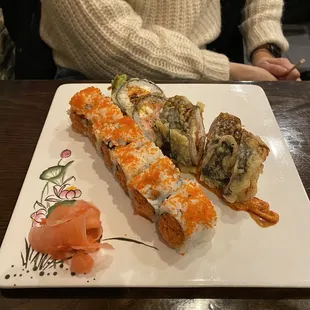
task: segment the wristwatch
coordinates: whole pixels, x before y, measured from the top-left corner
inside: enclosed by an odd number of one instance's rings
[[[251,59],[256,52],[260,50],[266,50],[272,55],[276,58],[281,58],[282,56],[282,52],[280,48],[280,47],[275,44],[271,43],[268,43],[264,45],[257,48],[253,51],[251,55]]]
[[[276,58],[281,58],[282,56],[282,52],[280,48],[276,44],[268,43],[267,46],[267,50]]]

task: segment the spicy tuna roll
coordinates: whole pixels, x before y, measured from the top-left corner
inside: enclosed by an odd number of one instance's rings
[[[175,249],[182,254],[187,252],[193,247],[197,245],[210,240],[213,236],[216,223],[216,213],[212,204],[208,199],[197,182],[189,180],[184,180],[183,185],[171,196],[163,202],[159,210],[158,227],[160,234],[169,246]]]
[[[97,107],[99,102],[103,100],[104,98],[101,92],[98,88],[93,87],[89,87],[82,90],[77,93],[71,98],[70,103],[71,107],[69,113],[72,124],[73,130],[86,136],[89,136],[92,142],[94,142],[94,139],[92,135],[92,128],[91,124],[88,119],[88,117],[93,109]]]
[[[101,92],[100,89],[93,87],[88,87],[76,93],[71,99],[69,103],[71,107],[72,110],[76,113],[80,115],[86,116],[88,112],[95,108],[98,104],[104,97]]]
[[[128,183],[129,193],[134,207],[135,213],[148,219],[153,222],[155,221],[159,208],[164,200],[178,189],[181,185],[181,173],[167,156],[159,158],[147,169],[136,176]]]
[[[139,174],[150,166],[154,162],[159,158],[163,156],[161,150],[152,142],[145,140],[141,140],[139,141],[135,141],[125,146],[120,146],[115,148],[111,150],[110,154],[113,167],[113,171],[116,178],[125,191],[128,194],[127,184],[132,178]]]
[[[88,87],[75,94],[70,101],[71,108],[69,112],[73,130],[86,136],[88,136],[94,146],[96,147],[98,146],[98,142],[96,137],[94,133],[93,126],[94,122],[100,121],[100,126],[103,126],[103,124],[116,121],[114,120],[123,116],[119,108],[112,103],[110,97],[104,97],[99,89],[94,87]]]
[[[121,118],[117,119],[110,123],[105,122],[104,119],[97,123],[94,123],[93,128],[97,140],[100,145],[106,165],[110,170],[112,167],[112,162],[110,156],[111,151],[116,147],[121,146],[125,146],[131,142],[144,141],[145,139],[142,132],[132,119],[126,116],[122,116]]]

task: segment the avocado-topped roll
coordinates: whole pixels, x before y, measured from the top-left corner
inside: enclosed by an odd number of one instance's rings
[[[154,222],[160,206],[164,200],[178,189],[181,184],[181,173],[167,156],[159,158],[147,169],[133,178],[131,180],[128,184],[129,193],[134,207],[135,213],[140,215]]]
[[[169,145],[169,152],[171,157],[179,166],[181,170],[186,171],[190,170],[190,168],[197,166],[201,159],[205,141],[205,133],[202,115],[202,107],[193,105],[185,96],[175,96],[168,99],[161,112],[159,120],[156,122],[156,126],[162,135],[165,146]]]
[[[201,243],[210,241],[213,236],[216,223],[216,213],[212,204],[205,195],[197,182],[189,180],[184,180],[182,186],[172,195],[162,203],[159,211],[158,226],[159,232],[168,245],[181,253],[185,253],[195,246]]]
[[[224,190],[224,197],[229,203],[240,202],[244,202],[254,197],[257,192],[257,182],[260,174],[263,170],[263,163],[269,154],[269,148],[260,138],[245,130],[242,130],[242,135],[237,157],[232,173],[232,175],[228,184]]]
[[[141,96],[136,100],[136,104],[133,111],[133,119],[143,132],[145,136],[152,141],[158,146],[161,147],[162,145],[162,141],[161,136],[158,130],[155,125],[155,124],[159,117],[160,112],[164,105],[166,100],[163,96],[157,95],[150,94],[150,95]]]
[[[227,113],[222,113],[212,122],[207,138],[207,144],[205,150],[204,158],[202,163],[200,180],[205,182],[209,187],[214,188],[224,189],[229,182],[237,157],[238,149],[241,138],[242,126],[239,118]]]
[[[136,100],[143,96],[152,94],[153,95],[158,95],[165,98],[163,91],[154,83],[150,81],[146,80],[141,80],[137,78],[133,78],[127,81],[127,75],[119,75],[121,76],[116,76],[112,83],[112,98],[115,103],[119,106],[124,113],[131,117],[133,116],[133,112],[136,104]]]

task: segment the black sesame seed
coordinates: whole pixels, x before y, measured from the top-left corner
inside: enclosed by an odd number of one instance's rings
[[[54,272],[53,275],[56,276],[57,274],[57,272]]]
[[[10,277],[10,275],[8,273],[5,277],[5,279],[9,279]]]
[[[38,274],[41,276],[45,275],[44,274],[44,272],[42,271]]]
[[[71,274],[71,276],[75,276],[76,275],[73,271]]]
[[[11,265],[11,268],[15,267],[13,266],[15,265]]]

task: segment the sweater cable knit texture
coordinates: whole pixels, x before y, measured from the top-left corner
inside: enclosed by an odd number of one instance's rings
[[[57,65],[77,70],[92,79],[99,79],[112,78],[115,74],[124,72],[132,76],[137,76],[152,79],[163,79],[167,78],[221,81],[229,79],[229,61],[226,56],[205,50],[204,46],[217,38],[220,33],[221,25],[221,19],[220,0],[77,0],[41,0],[42,4],[41,35],[44,41],[53,49],[55,61]],[[283,0],[247,0],[241,29],[246,43],[248,56],[257,47],[266,43],[277,43],[285,52],[289,46],[283,35],[280,22],[283,6]]]

